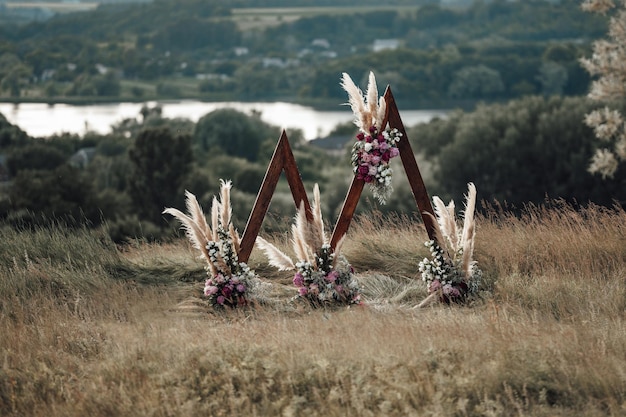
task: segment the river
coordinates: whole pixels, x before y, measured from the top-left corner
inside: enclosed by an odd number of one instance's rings
[[[18,126],[30,135],[36,137],[45,137],[64,132],[82,135],[88,131],[105,134],[110,132],[111,126],[124,119],[140,117],[140,110],[145,105],[153,107],[157,102],[134,103],[123,102],[107,104],[79,105],[32,103],[13,104],[9,103],[0,103],[0,112],[12,123]],[[337,111],[320,111],[310,107],[284,102],[260,102],[254,103],[232,102],[205,102],[190,100],[158,102],[161,107],[163,118],[185,118],[195,122],[208,113],[220,108],[233,108],[251,115],[252,111],[260,112],[262,121],[283,128],[300,128],[307,140],[325,136],[338,124],[353,121],[353,116],[349,107],[338,105]],[[401,117],[406,127],[429,121],[434,117],[443,117],[448,113],[444,110],[400,110]]]

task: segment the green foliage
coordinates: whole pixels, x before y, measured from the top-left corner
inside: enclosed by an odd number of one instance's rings
[[[161,213],[165,207],[177,207],[184,199],[182,185],[183,180],[190,171],[193,157],[191,149],[191,137],[187,134],[173,134],[168,127],[147,129],[139,134],[129,152],[130,160],[132,164],[132,172],[129,180],[129,190],[132,202],[137,214],[146,219],[156,224],[160,224],[162,220]]]
[[[8,121],[4,115],[0,114],[0,150],[4,150],[11,147],[18,146],[28,143],[29,137],[26,132],[22,131],[18,126],[12,124]]]
[[[10,152],[7,163],[10,175],[14,176],[23,170],[53,170],[66,162],[68,158],[63,152],[51,146],[46,145],[42,143],[35,143],[17,148]]]
[[[482,105],[473,113],[455,112],[446,120],[438,120],[416,127],[409,135],[414,141],[416,150],[424,152],[430,160],[435,162],[434,173],[436,194],[448,196],[458,201],[468,182],[474,182],[479,192],[479,198],[489,201],[494,200],[511,204],[519,208],[529,202],[539,203],[548,198],[559,198],[584,204],[590,201],[605,205],[612,205],[615,200],[622,202],[626,201],[625,186],[626,172],[620,172],[613,181],[603,181],[587,172],[586,168],[596,146],[592,132],[582,121],[585,115],[594,105],[582,98],[555,98],[528,97],[500,105]]]
[[[203,151],[219,148],[231,156],[242,157],[256,162],[261,143],[269,138],[278,138],[279,134],[278,129],[263,122],[258,115],[249,116],[237,110],[225,108],[214,111],[202,117],[197,124],[193,136],[193,143]]]
[[[33,170],[22,170],[18,172],[9,188],[9,196],[11,203],[10,212],[6,214],[8,222],[15,224],[23,224],[30,225],[34,224],[47,225],[59,221],[70,226],[76,226],[84,223],[99,224],[101,220],[100,213],[98,208],[99,204],[94,193],[93,185],[87,175],[68,165],[62,165],[51,171]]]

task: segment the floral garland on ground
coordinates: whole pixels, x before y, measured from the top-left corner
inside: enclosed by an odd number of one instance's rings
[[[379,98],[374,73],[370,72],[366,99],[347,73],[343,73],[341,85],[348,94],[351,107],[355,116],[355,125],[359,128],[359,132],[356,136],[357,140],[353,146],[351,156],[353,171],[358,179],[368,183],[374,196],[381,204],[385,204],[393,191],[392,182],[392,169],[389,165],[390,160],[400,154],[397,145],[402,135],[397,129],[384,128],[382,124],[385,118],[386,108],[386,102],[383,96]]]
[[[418,305],[419,308],[425,306],[436,300],[447,303],[462,303],[478,292],[482,279],[482,272],[477,266],[477,262],[472,259],[474,246],[475,229],[474,218],[476,191],[474,184],[470,183],[465,205],[466,209],[462,228],[457,226],[454,203],[452,200],[447,207],[439,197],[433,197],[436,217],[435,228],[436,240],[430,240],[424,243],[430,252],[430,258],[425,258],[418,264],[422,279],[427,285],[429,296]]]
[[[317,183],[314,188],[314,201],[311,208],[313,216],[311,221],[307,220],[304,204],[300,206],[295,218],[295,222],[292,226],[292,242],[294,251],[299,261],[295,263],[285,254],[275,246],[259,236],[256,241],[257,246],[267,254],[270,265],[274,266],[281,270],[296,270],[293,280],[293,284],[298,290],[297,299],[305,299],[312,307],[323,307],[333,305],[361,304],[361,291],[359,285],[354,276],[354,270],[340,251],[343,239],[337,244],[337,248],[332,252],[325,234],[321,212],[319,188]]]
[[[311,305],[320,306],[331,302],[343,304],[358,304],[361,298],[359,285],[354,278],[354,270],[344,257],[339,255],[338,262],[334,262],[335,254],[331,252],[330,245],[325,244],[315,256],[315,262],[301,261],[295,264],[297,271],[293,279],[293,283],[298,289],[298,296],[307,300]]]
[[[259,281],[255,273],[250,269],[246,263],[239,262],[240,238],[231,221],[232,213],[230,202],[231,181],[221,181],[221,202],[214,196],[211,213],[211,226],[207,221],[202,209],[194,195],[186,190],[186,204],[189,216],[176,209],[172,208],[165,209],[163,213],[172,215],[180,221],[190,241],[201,253],[207,263],[206,270],[209,277],[205,282],[204,293],[213,307],[235,307],[247,305],[250,301]]]

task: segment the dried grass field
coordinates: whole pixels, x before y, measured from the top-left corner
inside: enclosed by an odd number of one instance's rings
[[[246,310],[214,312],[202,298],[203,265],[186,240],[157,245],[138,242],[121,251],[98,232],[39,229],[32,231],[0,230],[0,416],[237,416],[626,416],[626,214],[622,209],[580,208],[556,204],[549,208],[529,207],[518,217],[494,209],[478,217],[475,257],[485,275],[480,299],[467,306],[436,305],[423,309],[412,309],[426,294],[426,286],[420,281],[416,266],[427,253],[423,226],[407,218],[359,217],[354,222],[342,251],[357,271],[366,301],[363,306],[318,311],[290,301],[295,292],[289,273],[274,273],[256,248],[249,263],[266,282],[263,302]],[[270,237],[275,244],[288,248],[286,235]]]

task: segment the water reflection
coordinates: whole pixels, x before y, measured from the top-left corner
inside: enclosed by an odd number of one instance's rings
[[[0,103],[0,112],[12,123],[17,125],[31,136],[44,137],[63,132],[83,134],[88,130],[104,134],[110,132],[110,127],[124,119],[139,117],[142,106],[154,107],[158,102],[128,103],[119,103],[88,105],[81,106],[62,104],[51,105],[43,103],[24,103],[17,105],[10,103]],[[211,103],[188,100],[172,102],[159,102],[164,118],[185,118],[195,122],[204,115],[219,108],[233,108],[246,113],[259,112],[261,119],[270,124],[285,128],[300,128],[307,140],[326,135],[338,124],[352,121],[353,117],[349,107],[337,105],[338,111],[322,111],[296,104],[281,102],[257,103],[229,102],[217,102]],[[401,110],[401,116],[406,127],[428,121],[434,117],[444,117],[447,111],[439,110]]]

